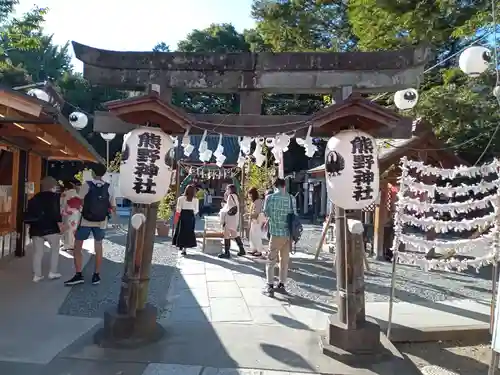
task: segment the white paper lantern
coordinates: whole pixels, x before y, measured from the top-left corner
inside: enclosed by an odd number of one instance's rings
[[[80,130],[86,127],[88,123],[88,119],[86,115],[84,113],[78,112],[74,112],[69,115],[69,121],[70,123],[75,129]]]
[[[27,95],[35,97],[40,100],[42,100],[48,102],[50,101],[50,97],[48,93],[47,93],[43,90],[35,88],[34,89],[30,89],[27,93]]]
[[[333,204],[345,209],[362,209],[368,206],[377,200],[379,193],[379,181],[378,152],[375,139],[368,134],[357,130],[347,130],[339,133],[328,141],[325,153],[325,176],[327,184],[327,191],[329,199],[333,202]]]
[[[417,90],[412,88],[401,90],[396,92],[394,98],[394,102],[397,108],[402,109],[400,110],[405,110],[413,108],[417,104],[419,96]]]
[[[493,96],[497,98],[498,99],[500,99],[500,86],[495,86],[493,90]]]
[[[154,203],[159,201],[167,194],[172,178],[172,171],[169,158],[169,153],[173,146],[173,142],[169,135],[156,128],[141,127],[132,130],[127,136],[122,148],[122,161],[120,167],[120,173],[119,180],[122,196],[130,200],[135,203],[146,204]]]
[[[100,133],[101,137],[106,141],[112,141],[116,136],[116,134],[114,133]]]
[[[477,77],[486,70],[492,61],[492,57],[491,52],[488,48],[481,46],[473,46],[468,48],[462,52],[459,58],[459,66],[462,71],[466,74],[472,77]]]

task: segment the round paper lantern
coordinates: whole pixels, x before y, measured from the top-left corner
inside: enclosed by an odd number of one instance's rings
[[[394,102],[397,108],[404,110],[411,109],[417,104],[419,96],[417,90],[412,88],[401,90],[396,92],[394,98]]]
[[[466,74],[472,77],[477,77],[486,70],[492,61],[492,57],[491,52],[488,48],[481,46],[473,46],[468,48],[462,52],[459,58],[459,66],[462,71]]]
[[[500,86],[495,86],[494,90],[493,88],[493,93],[494,97],[497,97],[495,98],[500,99]]]
[[[27,95],[32,96],[44,101],[49,102],[50,100],[50,96],[44,91],[40,89],[34,88],[35,89],[30,89],[27,93]]]
[[[360,210],[370,205],[377,200],[379,193],[379,179],[378,156],[377,147],[375,139],[368,134],[357,130],[347,130],[339,133],[328,141],[325,153],[325,176],[327,184],[327,193],[330,200],[336,205],[345,209]]]
[[[78,112],[74,112],[70,114],[69,119],[70,124],[75,128],[75,129],[80,130],[86,127],[88,123],[88,119],[86,115],[84,113]]]
[[[101,137],[106,141],[112,141],[116,136],[116,134],[114,133],[100,133]]]
[[[167,194],[172,176],[172,171],[169,161],[169,153],[173,146],[173,142],[170,136],[159,129],[144,127],[140,127],[129,132],[123,145],[122,150],[122,161],[120,167],[119,183],[122,196],[130,200],[134,203],[145,204],[151,204],[159,201]]]

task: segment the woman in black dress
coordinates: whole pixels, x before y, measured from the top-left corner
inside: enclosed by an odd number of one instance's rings
[[[179,218],[176,226],[172,243],[180,249],[182,255],[186,255],[186,248],[193,248],[197,247],[197,243],[195,233],[195,217],[199,210],[199,202],[197,198],[195,198],[195,189],[193,185],[188,185],[185,190],[184,194],[178,198],[177,202],[176,211],[179,215]]]

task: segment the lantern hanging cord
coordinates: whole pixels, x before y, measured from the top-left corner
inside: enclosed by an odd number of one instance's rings
[[[485,39],[493,33],[496,35],[496,23],[494,23],[493,30],[488,31],[480,37],[470,43],[455,53],[451,55],[427,69],[422,72],[422,76],[423,75],[431,71],[440,66],[451,59],[454,58],[470,47]],[[377,96],[370,101],[376,101],[389,94],[389,92],[385,92]]]

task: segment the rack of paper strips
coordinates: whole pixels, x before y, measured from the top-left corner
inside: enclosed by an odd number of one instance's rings
[[[498,256],[500,233],[498,185],[500,187],[499,160],[481,166],[459,167],[452,169],[443,169],[429,166],[421,162],[402,158],[400,166],[401,173],[396,212],[394,216],[394,239],[392,248],[394,259],[397,263],[416,265],[425,270],[437,269],[448,271],[463,271],[470,267],[478,269],[483,266],[494,263]],[[436,181],[432,185],[429,181]]]

